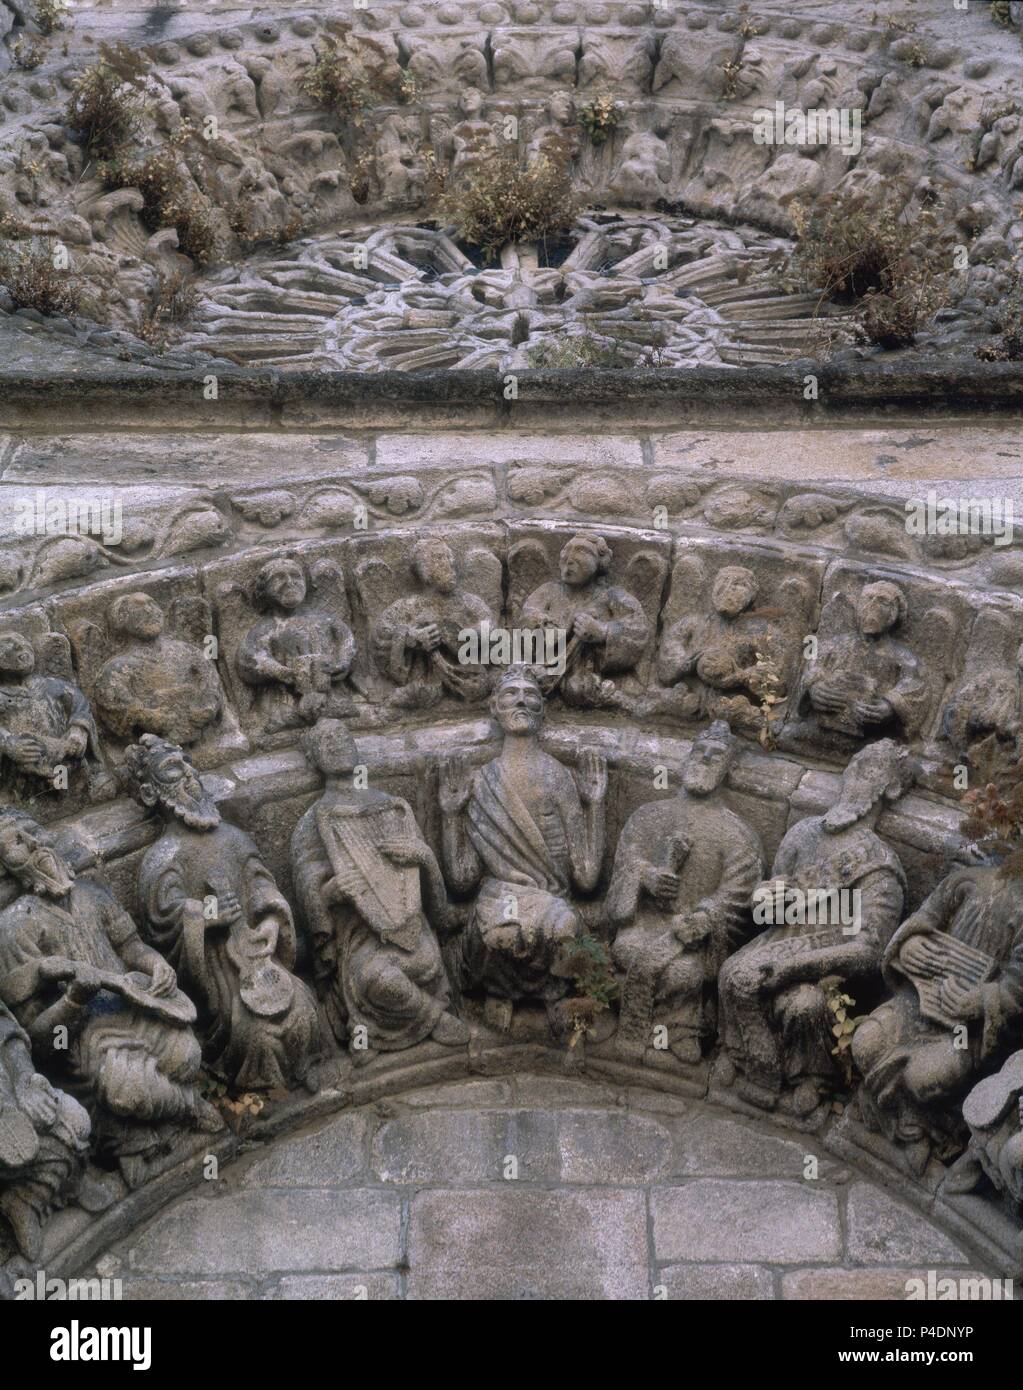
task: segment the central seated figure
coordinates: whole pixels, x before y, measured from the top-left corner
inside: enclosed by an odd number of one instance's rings
[[[493,693],[492,709],[505,737],[500,755],[471,776],[464,758],[453,758],[441,768],[440,801],[443,819],[443,860],[448,881],[456,892],[466,893],[481,885],[461,945],[466,984],[487,991],[487,1021],[507,1030],[515,1001],[534,999],[552,1006],[566,993],[567,983],[559,968],[565,951],[581,932],[581,920],[568,898],[573,887],[586,893],[596,887],[604,851],[607,777],[604,757],[593,749],[581,752],[578,779],[540,746],[544,701],[538,680],[524,667],[508,667]]]

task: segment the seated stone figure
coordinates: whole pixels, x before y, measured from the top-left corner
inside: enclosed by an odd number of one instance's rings
[[[490,683],[488,669],[460,663],[458,655],[463,633],[478,629],[492,616],[484,599],[459,588],[455,558],[449,546],[440,538],[430,537],[418,541],[411,551],[412,570],[423,591],[409,594],[388,605],[376,622],[371,637],[373,656],[380,669],[402,689],[397,702],[420,707],[435,704],[444,692],[466,701],[484,696]]]
[[[36,1262],[42,1250],[42,1225],[50,1212],[78,1196],[89,1145],[90,1123],[86,1111],[70,1096],[53,1088],[33,1066],[28,1038],[6,1007],[0,1004],[0,1211],[22,1256]]]
[[[901,917],[907,883],[900,863],[873,829],[883,807],[903,794],[910,781],[907,750],[884,739],[855,755],[844,772],[838,801],[823,815],[806,818],[788,830],[778,850],[770,880],[760,886],[757,901],[781,905],[774,921],[723,964],[718,982],[725,1061],[719,1065],[718,1079],[729,1081],[737,1070],[742,1097],[766,1110],[783,1100],[798,1116],[812,1113],[824,1092],[835,1087],[840,1078],[833,1054],[835,1016],[826,1003],[828,984],[858,996],[863,988],[877,987],[881,957]],[[816,893],[856,893],[843,912],[841,900],[818,898],[819,907],[810,908],[805,895]],[[790,889],[803,896],[804,911]]]
[[[97,1148],[116,1157],[130,1185],[144,1177],[146,1159],[168,1144],[181,1126],[213,1131],[222,1127],[219,1115],[197,1092],[202,1050],[191,1028],[196,1008],[178,991],[175,972],[159,954],[140,939],[134,923],[98,877],[77,876],[46,833],[26,814],[10,808],[0,812],[0,864],[19,884],[23,893],[0,913],[0,996],[31,1039],[34,1053],[90,1111]]]
[[[893,634],[907,616],[907,601],[900,587],[883,579],[864,586],[855,605],[855,630],[844,634],[824,648],[804,684],[802,704],[811,706],[820,728],[856,738],[892,733],[910,739],[918,732],[930,702],[930,687],[920,663],[909,647]]]
[[[657,672],[662,684],[674,686],[688,676],[696,677],[701,687],[690,712],[696,717],[726,718],[733,727],[757,731],[764,725],[763,702],[765,695],[780,700],[788,693],[782,676],[781,625],[777,620],[751,610],[760,589],[753,571],[741,566],[724,566],[716,575],[710,596],[714,611],[710,616],[688,616],[668,629],[662,640]]]
[[[316,1001],[307,986],[292,973],[297,950],[292,913],[249,835],[223,820],[214,801],[180,747],[150,734],[126,751],[126,775],[132,795],[142,806],[156,810],[163,820],[163,835],[147,850],[139,870],[138,892],[144,935],[175,968],[182,984],[199,1006],[205,1057],[210,1068],[239,1090],[286,1088],[305,1080],[315,1090],[314,1069],[323,1048]]]
[[[716,797],[738,743],[725,722],[716,722],[695,740],[682,772],[682,790],[677,797],[644,805],[630,816],[619,840],[606,906],[607,918],[616,931],[612,948],[613,961],[624,976],[617,1039],[618,1049],[640,1061],[655,1043],[654,1028],[663,1024],[668,1048],[681,1062],[699,1062],[707,1029],[704,1005],[707,986],[712,986],[722,963],[744,936],[750,894],[762,871],[762,854],[758,836]]]
[[[968,1094],[963,1105],[963,1117],[971,1132],[967,1149],[957,1160],[941,1185],[943,1193],[960,1194],[970,1192],[987,1184],[1004,1197],[1018,1213],[1023,1206],[1023,1051],[1016,1051],[1008,1058],[998,1072],[978,1082]]]
[[[443,821],[443,856],[448,882],[460,894],[480,887],[461,943],[466,982],[487,992],[489,1021],[505,1029],[510,1026],[513,1002],[534,998],[551,1006],[567,992],[566,978],[556,972],[565,952],[581,932],[580,917],[568,899],[572,887],[588,892],[596,886],[604,851],[607,775],[603,757],[591,749],[581,753],[578,780],[539,745],[545,703],[537,679],[522,667],[508,667],[492,695],[492,709],[504,735],[500,755],[471,776],[463,757],[452,758],[441,766],[440,803]]]
[[[603,537],[583,534],[572,537],[560,551],[560,578],[543,583],[524,600],[519,621],[525,627],[561,629],[567,643],[565,673],[560,682],[561,693],[569,704],[615,707],[622,701],[613,681],[603,678],[632,671],[641,657],[649,635],[649,622],[637,597],[608,582],[606,575],[614,555]]]
[[[302,566],[296,561],[286,558],[271,560],[258,573],[252,598],[256,607],[269,613],[247,633],[238,650],[237,669],[242,680],[257,690],[269,733],[313,724],[318,718],[349,712],[350,702],[340,687],[350,671],[355,652],[355,640],[350,628],[336,615],[302,608],[307,596],[307,582]]]
[[[197,741],[206,729],[221,717],[222,698],[214,661],[206,659],[200,646],[164,636],[165,618],[160,606],[144,592],[120,596],[111,606],[109,618],[111,630],[133,641],[134,647],[111,658],[100,669],[92,695],[103,724],[120,738],[131,739],[143,732],[154,733],[186,746]]]
[[[1023,1009],[1023,879],[1002,875],[994,866],[955,867],[892,938],[883,958],[883,976],[894,994],[859,1025],[853,1036],[853,1058],[863,1077],[857,1097],[864,1121],[899,1146],[906,1167],[915,1173],[925,1169],[932,1147],[959,1129],[958,1106],[967,1087],[998,1066],[1016,1038]]]
[[[422,837],[409,803],[381,790],[359,787],[353,774],[359,759],[354,741],[340,721],[321,720],[303,737],[302,746],[310,762],[325,778],[324,794],[301,818],[292,837],[291,852],[298,903],[312,940],[317,981],[329,1020],[339,1042],[347,1041],[354,1061],[367,1061],[375,1052],[405,1049],[429,1038],[446,1045],[465,1045],[470,1034],[465,1024],[449,1011],[449,982],[432,922],[442,927],[447,922],[447,897],[437,859]]]
[[[0,781],[10,792],[29,795],[39,790],[41,782],[54,786],[57,768],[66,767],[70,777],[77,769],[85,770],[94,800],[114,791],[112,780],[99,763],[98,738],[95,724],[86,696],[74,683],[61,677],[37,673],[36,653],[31,640],[15,631],[0,632]]]

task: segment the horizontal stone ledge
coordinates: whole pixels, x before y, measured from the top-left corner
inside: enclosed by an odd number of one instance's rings
[[[448,370],[429,373],[231,369],[173,373],[156,368],[133,372],[102,370],[72,376],[31,371],[0,372],[0,428],[22,424],[52,428],[57,407],[69,418],[117,419],[137,429],[175,409],[183,409],[182,429],[207,428],[211,423],[286,427],[339,421],[353,407],[370,414],[432,407],[466,411],[485,409],[511,421],[522,407],[557,407],[561,429],[576,407],[590,415],[604,405],[620,413],[630,405],[703,415],[743,408],[747,418],[791,417],[804,421],[832,415],[863,416],[902,409],[964,415],[1000,411],[1017,415],[1023,403],[1023,370],[1018,363],[957,362],[952,368],[946,358],[892,364],[868,361],[845,364],[805,360],[781,366],[734,368],[528,370],[516,373],[517,399],[506,399],[508,373],[490,370]],[[807,373],[817,377],[818,399],[806,402],[803,395]],[[205,377],[216,375],[218,399],[204,400]]]

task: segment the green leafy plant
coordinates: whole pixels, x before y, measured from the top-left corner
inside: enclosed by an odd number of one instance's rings
[[[585,130],[592,143],[596,145],[602,144],[611,137],[620,124],[621,116],[619,104],[609,96],[599,96],[591,102],[578,108],[577,115],[578,124]]]
[[[59,269],[55,262],[53,245],[42,240],[34,239],[25,244],[0,246],[0,287],[7,291],[17,308],[31,308],[46,316],[74,317],[82,309],[82,293],[79,279],[66,269]]]
[[[926,242],[936,231],[936,220],[928,209],[917,213],[911,222],[904,220],[895,202],[862,205],[841,194],[831,194],[809,208],[797,203],[792,212],[798,239],[791,263],[797,279],[805,289],[818,291],[823,301],[856,305],[860,331],[866,339],[889,349],[909,345],[950,297],[949,278],[938,269],[936,255],[927,253]]]
[[[469,167],[452,180],[446,177],[435,209],[439,218],[454,225],[457,238],[470,245],[479,247],[487,259],[493,259],[504,244],[521,241],[538,241],[570,229],[577,212],[568,165],[556,149],[522,165],[513,154],[503,153]]]
[[[571,943],[564,958],[563,967],[567,977],[573,981],[575,994],[564,1001],[565,1009],[572,1022],[572,1032],[568,1045],[573,1048],[590,1028],[601,1013],[606,1012],[618,997],[619,989],[608,946],[604,941],[588,932],[584,932]]]
[[[92,157],[110,157],[140,132],[147,109],[146,94],[150,64],[145,57],[123,42],[111,45],[101,43],[99,61],[89,68],[75,81],[65,111],[65,121]]]
[[[855,1016],[851,1013],[857,1001],[843,991],[841,981],[830,976],[821,982],[825,997],[826,1006],[833,1019],[831,1030],[835,1043],[830,1052],[835,1059],[847,1088],[851,1089],[856,1078],[852,1054],[852,1042],[855,1031],[866,1015]]]

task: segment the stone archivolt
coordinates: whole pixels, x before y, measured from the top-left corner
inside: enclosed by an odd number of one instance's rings
[[[1012,1208],[1018,1195],[1019,882],[974,859],[959,833],[951,772],[991,734],[1008,766],[1018,746],[1020,598],[919,567],[837,557],[804,541],[730,538],[542,518],[389,527],[362,535],[247,546],[197,565],[142,571],[9,605],[0,621],[0,717],[6,806],[0,809],[0,983],[6,1075],[0,1179],[9,1260],[36,1259],[48,1211],[73,1199],[97,1208],[171,1168],[218,1118],[199,1090],[201,1073],[237,1091],[336,1097],[409,1056],[464,1067],[481,1047],[569,1049],[588,1066],[828,1132],[844,1151],[889,1164],[928,1191],[944,1179],[947,1200],[986,1182]],[[460,661],[460,636],[546,625],[563,635],[564,666],[554,673]],[[795,894],[853,895],[857,919],[757,918],[763,892],[787,905]],[[863,1078],[837,1126],[829,1108],[850,1082],[833,1026],[845,994],[863,1016],[850,1053]],[[995,705],[968,663],[978,650],[1001,657]],[[271,492],[249,496],[249,513],[273,525],[293,510]],[[864,504],[816,495],[820,519]],[[362,480],[383,507],[409,489]],[[599,964],[596,987],[579,954]]]

